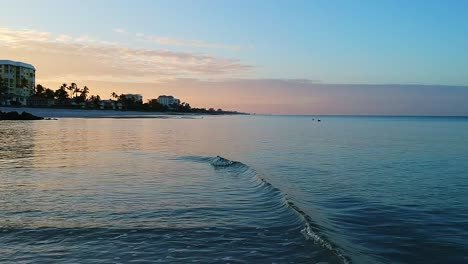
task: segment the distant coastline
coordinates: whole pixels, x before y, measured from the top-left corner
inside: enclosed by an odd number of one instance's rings
[[[180,116],[200,116],[223,115],[249,115],[246,113],[217,113],[213,114],[199,113],[166,112],[146,111],[132,111],[110,110],[83,109],[69,108],[61,108],[39,107],[22,107],[4,106],[0,106],[0,111],[9,112],[15,111],[19,113],[24,111],[37,116],[48,118],[102,118],[125,117],[157,117]]]
[[[112,92],[110,96],[113,99],[103,100],[100,95],[90,95],[90,89],[86,86],[80,88],[75,82],[68,85],[64,83],[55,91],[39,84],[35,86],[35,68],[31,65],[29,70],[34,71],[30,74],[31,80],[23,78],[20,83],[14,83],[9,79],[5,79],[0,73],[0,106],[19,108],[38,108],[53,109],[76,110],[102,110],[106,111],[111,110],[123,111],[148,112],[152,113],[189,114],[221,115],[230,114],[248,114],[236,111],[227,111],[220,108],[199,108],[193,107],[187,102],[183,102],[179,99],[171,95],[161,95],[156,99],[150,99],[144,104],[142,94],[119,94]],[[5,65],[9,70],[12,63],[22,65],[21,62],[6,61],[0,61],[0,65],[3,69]],[[16,75],[21,73],[17,70]]]

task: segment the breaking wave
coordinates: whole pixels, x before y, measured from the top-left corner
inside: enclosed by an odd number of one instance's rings
[[[190,156],[186,156],[181,159],[197,162],[209,163],[216,169],[233,169],[237,174],[245,176],[257,182],[260,188],[275,192],[276,193],[280,193],[279,197],[282,201],[283,205],[290,209],[300,218],[300,222],[303,226],[301,232],[305,239],[313,241],[317,245],[325,249],[338,258],[341,262],[346,264],[351,262],[350,258],[347,257],[338,246],[331,241],[324,235],[320,233],[318,225],[314,222],[310,216],[288,199],[286,194],[282,193],[281,190],[274,186],[254,170],[244,163],[230,160],[220,156],[212,157]]]

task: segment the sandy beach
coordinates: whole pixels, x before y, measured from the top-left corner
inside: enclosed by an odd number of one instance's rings
[[[94,110],[72,109],[61,109],[39,108],[15,107],[0,107],[0,111],[4,112],[8,112],[15,111],[19,113],[24,111],[30,113],[34,115],[43,117],[48,118],[136,118],[134,117],[143,118],[166,118],[171,116],[182,115],[180,114],[176,114],[160,112],[149,112],[127,111],[103,110]],[[194,114],[186,114],[190,116]]]

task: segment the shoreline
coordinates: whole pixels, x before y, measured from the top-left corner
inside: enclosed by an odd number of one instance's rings
[[[39,116],[46,118],[161,118],[173,116],[203,116],[206,114],[190,113],[183,113],[151,112],[129,111],[105,110],[74,109],[46,108],[20,107],[9,107],[0,106],[0,111],[6,112],[10,112],[15,111],[19,113],[25,112],[30,113],[34,115]]]

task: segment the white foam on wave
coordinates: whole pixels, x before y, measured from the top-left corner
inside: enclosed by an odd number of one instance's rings
[[[218,167],[226,167],[234,164],[235,162],[224,158],[219,156],[218,156],[211,160],[211,165]]]
[[[331,244],[316,233],[314,232],[308,222],[306,221],[305,227],[301,231],[301,232],[307,240],[311,240],[316,244],[318,244],[334,253],[343,263],[344,264],[350,264],[351,262],[337,249],[331,245]]]
[[[304,212],[293,203],[287,199],[286,195],[283,196],[285,205],[294,211],[304,220],[305,226],[301,231],[306,240],[312,240],[316,244],[322,247],[327,249],[339,258],[343,264],[349,264],[351,263],[338,248],[332,245],[332,244],[315,232],[313,230],[307,219],[308,217]],[[236,164],[244,166],[250,170],[254,171],[246,165],[240,162],[233,161],[224,158],[220,156],[216,156],[215,158],[211,158],[210,161],[211,165],[218,167],[227,167]],[[254,173],[256,180],[260,181],[264,186],[268,186],[272,188],[276,189],[276,187],[272,186],[267,180],[256,173]]]

